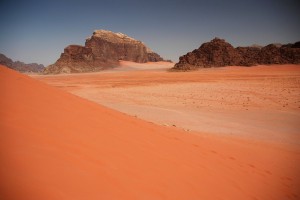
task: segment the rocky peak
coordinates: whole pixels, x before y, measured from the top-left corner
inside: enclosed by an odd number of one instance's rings
[[[138,63],[163,61],[163,59],[158,54],[153,51],[142,42],[120,32],[116,33],[106,30],[95,30],[92,36],[86,40],[85,46],[91,48],[96,58],[104,61],[111,60],[115,61],[122,60],[138,62]]]
[[[133,61],[134,62],[142,63],[152,61],[150,62],[164,61],[158,54],[154,52],[149,48],[142,42],[130,37],[125,34],[121,33],[115,33],[111,31],[105,30],[95,30],[92,36],[86,39],[85,46],[75,45],[71,45],[65,48],[61,56],[56,63],[46,68],[45,73],[61,73],[63,72],[68,73],[79,72],[98,71],[106,68],[111,65],[112,66],[118,65],[119,60]]]
[[[222,39],[220,38],[216,37],[210,41],[212,42],[210,43],[228,43],[224,40],[226,39]]]
[[[176,69],[188,70],[203,67],[219,67],[229,65],[233,65],[237,64],[240,60],[241,59],[239,54],[238,53],[231,44],[227,43],[224,39],[217,38],[217,37],[210,41],[211,42],[204,43],[197,49],[185,55],[180,57],[179,62],[173,67]]]
[[[217,37],[214,38],[214,39],[209,42],[207,42],[201,45],[200,47],[201,49],[201,46],[209,46],[221,49],[222,48],[227,48],[234,49],[234,48],[231,44],[227,42],[223,39],[221,39]],[[214,50],[216,49],[211,49]]]
[[[198,68],[209,67],[216,67],[237,65],[244,66],[250,66],[260,64],[293,64],[300,63],[300,53],[299,42],[292,44],[282,45],[278,43],[271,44],[264,47],[239,47],[235,48],[224,40],[219,38],[215,38],[209,42],[202,44],[199,48],[180,57],[179,62],[175,64],[173,69],[180,70],[189,70]]]
[[[99,38],[103,40],[105,40],[112,43],[142,43],[141,41],[135,40],[136,39],[130,37],[125,34],[118,32],[119,33],[115,33],[111,31],[105,30],[95,30],[93,33],[93,35],[87,39],[87,42],[92,39]]]

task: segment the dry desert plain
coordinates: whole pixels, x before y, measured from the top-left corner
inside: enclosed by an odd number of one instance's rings
[[[123,61],[121,67],[117,69],[98,73],[74,74],[47,76],[33,76],[46,83],[105,106],[154,123],[166,126],[175,126],[186,131],[194,131],[243,137],[300,145],[300,66],[294,65],[239,67],[209,68],[191,72],[166,72],[174,64],[165,62],[141,64]]]
[[[229,199],[300,199],[300,193],[300,143],[299,137],[300,123],[300,66],[294,65],[214,68],[188,72],[169,72],[165,70],[172,65],[165,63],[136,64],[122,61],[122,67],[113,70],[96,73],[57,75],[33,75],[29,77],[0,66],[0,86],[1,90],[0,111],[0,128],[1,132],[0,199],[79,199]]]

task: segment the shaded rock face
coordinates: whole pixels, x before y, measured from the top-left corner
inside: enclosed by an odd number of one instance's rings
[[[14,61],[7,57],[3,54],[0,54],[0,64],[4,65],[12,69],[20,72],[25,73],[31,72],[38,73],[42,72],[44,69],[44,65],[35,63],[26,64],[22,62],[18,61]]]
[[[235,65],[240,66],[251,66],[261,64],[293,64],[300,63],[300,53],[299,42],[294,44],[282,45],[271,44],[264,47],[255,46],[249,47],[239,47],[235,48],[224,40],[222,39],[216,38],[211,41],[203,44],[197,49],[184,55],[179,58],[179,62],[174,65],[173,69],[178,70],[190,70],[200,68],[212,67],[233,66]]]
[[[176,69],[180,69],[185,70],[194,69],[202,67],[204,68],[211,67],[219,67],[238,64],[241,60],[241,56],[232,45],[228,43],[224,40],[222,39],[216,38],[209,42],[203,44],[197,49],[185,55],[180,57],[179,62],[173,67]]]
[[[148,53],[147,58],[148,56],[148,62],[158,62],[160,61],[173,62],[169,60],[164,60],[161,56],[154,52],[148,52],[147,55]]]
[[[121,33],[115,33],[110,31],[104,30],[96,30],[90,38],[86,39],[85,46],[73,45],[66,47],[60,57],[55,64],[51,65],[46,68],[45,73],[65,73],[88,72],[97,71],[118,65],[119,60],[133,61],[134,62],[142,63],[152,61],[150,62],[164,61],[158,54],[151,51],[145,44],[126,35]]]
[[[260,60],[260,55],[261,47],[237,47],[236,49],[240,55],[241,57],[241,59],[239,63],[236,64],[244,66],[249,66],[256,65],[258,60]]]
[[[0,54],[0,64],[4,65],[10,68],[12,68],[13,62],[13,60],[12,60],[4,55],[5,54]]]
[[[116,63],[110,62],[110,63],[95,59],[95,57],[93,53],[91,48],[86,47],[78,45],[69,45],[64,49],[64,53],[62,53],[60,57],[56,62],[56,63],[47,67],[44,71],[45,74],[71,73],[88,72],[92,72],[101,70],[106,68],[109,66],[113,66],[118,64]]]

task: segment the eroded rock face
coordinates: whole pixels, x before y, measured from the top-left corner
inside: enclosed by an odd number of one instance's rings
[[[216,38],[211,41],[203,44],[197,49],[184,55],[179,58],[179,62],[175,64],[173,69],[178,70],[188,70],[200,68],[213,67],[231,66],[235,65],[240,66],[251,66],[261,64],[286,64],[290,63],[293,64],[300,63],[300,53],[299,42],[292,44],[285,45],[271,44],[264,47],[259,47],[255,46],[249,47],[239,47],[235,48],[224,40],[222,39]]]
[[[0,54],[0,64],[4,65],[10,68],[11,68],[12,64],[13,64],[13,60],[12,60],[4,55],[5,54]]]
[[[139,63],[163,61],[163,59],[158,54],[154,52],[150,49],[142,42],[128,36],[122,33],[115,33],[110,31],[104,30],[96,30],[91,37],[86,40],[85,46],[91,48],[93,53],[97,59],[104,61],[110,60],[114,61],[123,60],[137,62]]]
[[[147,57],[148,55],[148,62],[158,62],[160,61],[173,62],[169,60],[164,60],[161,56],[154,52],[148,52],[147,55],[148,53]]]
[[[211,67],[219,67],[231,65],[236,65],[242,60],[241,56],[235,48],[224,40],[222,39],[216,38],[211,41],[203,44],[197,49],[185,55],[180,57],[179,62],[173,67],[176,69],[180,69],[185,70],[194,69],[202,67],[204,68]]]
[[[55,64],[51,65],[46,68],[45,73],[68,73],[83,72],[98,71],[110,67],[117,66],[119,60],[133,61],[134,62],[142,63],[152,61],[150,62],[164,61],[158,54],[151,51],[145,44],[140,41],[134,39],[122,33],[115,33],[110,31],[104,30],[96,30],[91,37],[87,38],[86,41],[85,46],[73,45],[66,47],[60,57]]]
[[[24,73],[31,72],[38,73],[43,71],[44,70],[44,66],[42,64],[32,63],[27,64],[23,62],[18,61],[14,61],[7,57],[3,54],[0,54],[0,64],[7,66],[7,67],[20,72]]]
[[[262,47],[237,47],[236,49],[241,56],[241,59],[239,63],[237,63],[238,65],[247,66],[252,66],[257,64],[260,60],[261,54],[260,56],[261,48]]]
[[[142,42],[129,37],[127,35],[120,33],[114,33],[110,31],[100,30],[94,32],[92,36],[86,40],[85,46],[91,48],[96,58],[102,60],[102,61],[113,60],[113,61],[124,60],[138,62],[140,63],[148,61],[148,57],[146,47]]]
[[[56,62],[55,64],[49,66],[45,69],[44,73],[48,74],[69,73],[89,72],[98,71],[106,68],[109,66],[113,66],[118,64],[116,63],[110,62],[106,62],[106,63],[100,60],[95,59],[95,57],[93,53],[91,48],[86,47],[78,45],[70,45],[64,49],[64,53],[62,53],[60,57]]]

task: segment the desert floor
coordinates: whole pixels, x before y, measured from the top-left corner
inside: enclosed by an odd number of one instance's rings
[[[166,69],[171,67],[173,63],[160,63],[138,64],[124,61],[120,69],[99,73],[51,76],[36,76],[35,78],[84,98],[139,118],[165,126],[174,126],[189,131],[194,131],[218,134],[224,134],[283,143],[300,145],[300,66],[294,65],[239,67],[213,68],[190,72],[167,72]]]
[[[25,76],[0,65],[0,159],[0,199],[46,200],[123,199],[186,199],[192,200],[205,199],[260,199],[265,200],[300,199],[300,170],[299,121],[299,95],[300,67],[292,65],[280,66],[259,66],[251,68],[233,67],[201,70],[192,72],[166,72],[170,64],[163,63],[142,65],[123,62],[121,68],[93,74],[81,74],[46,76],[37,75]]]

